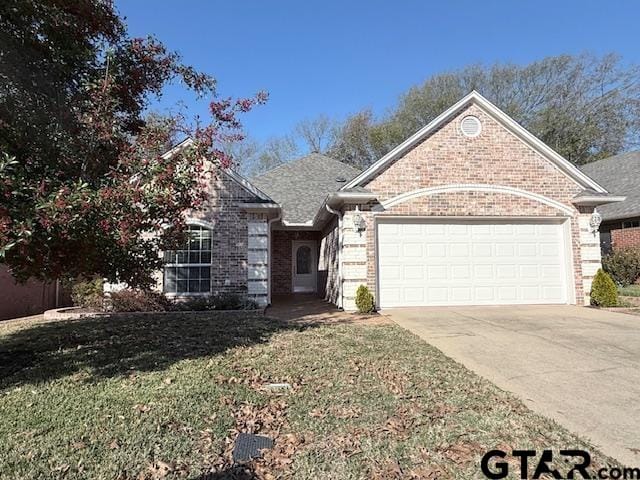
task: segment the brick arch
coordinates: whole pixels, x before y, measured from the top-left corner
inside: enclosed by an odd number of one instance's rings
[[[548,197],[528,191],[512,187],[507,186],[483,184],[450,184],[418,189],[406,192],[386,200],[381,203],[382,207],[387,210],[397,207],[408,202],[412,203],[419,199],[438,195],[457,194],[468,192],[476,192],[485,196],[489,197],[497,194],[501,196],[514,197],[526,200],[526,203],[536,203],[541,204],[565,215],[572,216],[576,213],[572,208]]]

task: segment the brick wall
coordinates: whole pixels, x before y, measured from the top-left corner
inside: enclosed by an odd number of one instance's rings
[[[229,293],[247,295],[248,291],[248,218],[256,219],[256,214],[250,214],[239,207],[239,203],[250,202],[255,198],[235,181],[223,173],[219,173],[211,176],[208,180],[208,198],[200,211],[188,213],[188,217],[205,221],[212,226],[212,280],[211,285],[212,293]]]
[[[627,228],[611,229],[611,237],[612,245],[613,249],[617,249],[634,246],[636,247],[640,247],[640,227],[636,227],[632,228]]]
[[[272,294],[276,295],[292,293],[292,240],[317,240],[319,247],[320,232],[314,231],[296,231],[274,230],[272,233],[271,245],[272,265]],[[318,251],[315,258],[319,258]]]
[[[572,205],[571,199],[583,189],[555,166],[476,106],[472,105],[392,164],[364,186],[378,195],[380,201],[384,202],[401,194],[423,188],[456,184],[487,184],[515,188],[546,197],[560,203],[571,211],[571,242],[573,255],[576,298],[579,304],[589,300],[585,296],[582,271],[580,219],[590,217],[591,209],[580,211]],[[424,196],[400,203],[383,211],[364,213],[367,222],[366,259],[367,270],[366,277],[369,287],[375,292],[376,275],[374,215],[461,216],[567,216],[565,212],[536,200],[505,193],[462,191]],[[476,115],[482,123],[482,133],[476,138],[465,137],[459,130],[459,119],[468,114]]]

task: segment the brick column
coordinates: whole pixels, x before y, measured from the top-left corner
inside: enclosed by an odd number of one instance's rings
[[[584,290],[583,301],[584,305],[590,305],[590,292],[593,279],[598,269],[601,268],[601,258],[600,235],[598,231],[593,232],[590,226],[591,213],[580,213],[578,217],[578,222],[580,233],[580,251],[581,263],[583,292]],[[576,299],[577,304],[581,304],[581,298]]]
[[[355,296],[357,288],[361,285],[367,285],[367,248],[366,244],[367,236],[366,231],[357,232],[353,221],[356,211],[348,211],[344,213],[343,221],[342,272],[342,280],[343,308],[347,311],[353,311],[357,309],[355,302]],[[371,215],[367,212],[356,212],[361,215]]]

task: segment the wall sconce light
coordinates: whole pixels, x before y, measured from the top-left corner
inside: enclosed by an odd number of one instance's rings
[[[591,232],[595,234],[598,230],[602,222],[602,217],[595,209],[591,216],[589,224]]]
[[[353,225],[356,231],[360,233],[366,230],[366,221],[360,212],[360,211],[357,205],[356,208],[355,212],[353,216]]]

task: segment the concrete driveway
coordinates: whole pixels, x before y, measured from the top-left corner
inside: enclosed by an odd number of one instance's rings
[[[605,453],[633,467],[640,466],[640,442],[640,317],[576,306],[515,306],[509,307],[442,307],[394,309],[382,311],[401,326],[410,330],[451,357],[502,388],[518,395],[532,410],[552,418],[570,430],[590,440]]]

